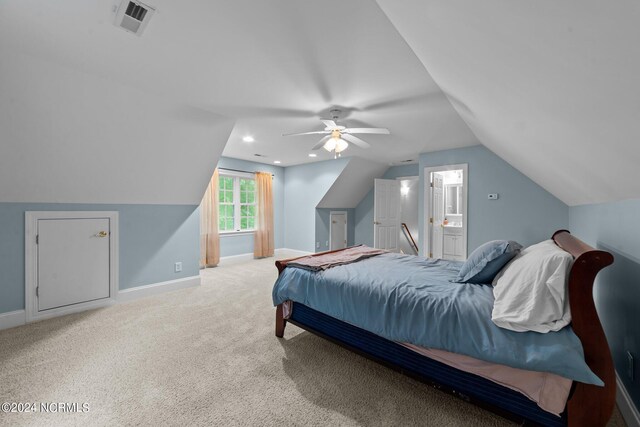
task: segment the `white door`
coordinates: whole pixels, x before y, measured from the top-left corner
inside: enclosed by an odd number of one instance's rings
[[[401,223],[400,208],[400,181],[394,180],[376,179],[374,186],[374,247],[399,252],[400,221]]]
[[[330,215],[330,249],[332,250],[346,248],[347,246],[347,214],[344,212],[331,212]]]
[[[434,172],[432,175],[431,202],[430,229],[431,243],[430,258],[443,258],[443,231],[444,209],[444,177],[441,173]]]
[[[110,223],[108,218],[94,218],[76,219],[38,219],[37,224],[37,273],[36,282],[37,308],[38,312],[85,302],[98,300],[110,297]]]

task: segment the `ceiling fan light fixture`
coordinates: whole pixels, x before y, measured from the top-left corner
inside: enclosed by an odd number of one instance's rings
[[[338,142],[339,138],[330,138],[324,145],[323,147],[326,151],[331,152],[336,149]]]
[[[335,149],[336,153],[340,153],[348,148],[349,144],[344,140],[343,139],[339,139],[336,145]]]

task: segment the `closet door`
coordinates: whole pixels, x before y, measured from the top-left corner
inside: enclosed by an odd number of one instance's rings
[[[108,218],[93,218],[79,219],[38,219],[37,256],[37,290],[36,294],[39,312],[65,306],[108,298],[110,297],[110,224]]]

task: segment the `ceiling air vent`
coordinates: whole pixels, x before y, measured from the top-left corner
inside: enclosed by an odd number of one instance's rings
[[[127,31],[135,34],[139,36],[142,34],[155,10],[154,8],[138,1],[123,0],[120,5],[116,13],[115,25],[122,28]]]

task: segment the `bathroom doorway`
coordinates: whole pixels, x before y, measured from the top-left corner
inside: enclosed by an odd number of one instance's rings
[[[459,164],[425,168],[425,191],[424,198],[425,226],[424,253],[428,258],[434,258],[463,261],[467,259],[467,244],[468,168],[468,164]]]

